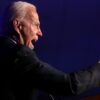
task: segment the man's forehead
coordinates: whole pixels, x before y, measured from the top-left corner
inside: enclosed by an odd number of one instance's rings
[[[36,12],[31,12],[33,18],[38,19],[39,19],[38,13]]]
[[[31,20],[32,21],[36,21],[34,20],[39,21],[39,17],[37,12],[35,8],[34,7],[30,7],[30,5],[27,10],[27,15],[26,13],[27,18]]]
[[[31,14],[33,15],[31,17],[32,21],[39,23],[39,17],[37,13],[38,12],[33,12]]]

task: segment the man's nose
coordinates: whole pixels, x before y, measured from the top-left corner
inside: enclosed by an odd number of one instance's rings
[[[42,36],[43,35],[41,29],[39,29],[38,34],[40,36]]]

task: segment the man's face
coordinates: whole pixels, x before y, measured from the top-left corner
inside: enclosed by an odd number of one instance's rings
[[[22,23],[22,29],[21,33],[23,36],[24,44],[30,48],[33,49],[34,48],[34,44],[33,46],[32,41],[36,42],[38,40],[39,36],[42,36],[42,32],[41,32],[39,18],[37,13],[31,13],[29,18],[29,15],[27,18],[26,17]]]

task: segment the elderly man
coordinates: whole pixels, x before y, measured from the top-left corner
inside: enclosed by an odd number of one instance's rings
[[[34,46],[33,41],[36,42],[41,35],[42,37],[42,33],[40,27],[39,17],[36,10],[36,7],[32,4],[26,2],[20,1],[18,1],[13,3],[6,9],[8,10],[5,15],[6,19],[4,20],[3,31],[4,36],[0,36],[0,62],[1,70],[3,73],[4,78],[2,79],[3,87],[4,85],[3,92],[3,96],[4,100],[31,100],[32,98],[32,92],[33,94],[36,89],[38,89],[42,90],[50,94],[59,95],[63,95],[70,96],[77,95],[89,89],[100,86],[100,64],[98,63],[88,68],[88,69],[77,72],[69,73],[71,74],[64,73],[54,68],[48,64],[40,60],[37,56],[34,51]]]

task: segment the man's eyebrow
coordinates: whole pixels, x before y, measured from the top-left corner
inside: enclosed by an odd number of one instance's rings
[[[40,22],[36,21],[33,20],[33,24],[39,25],[40,27]]]

